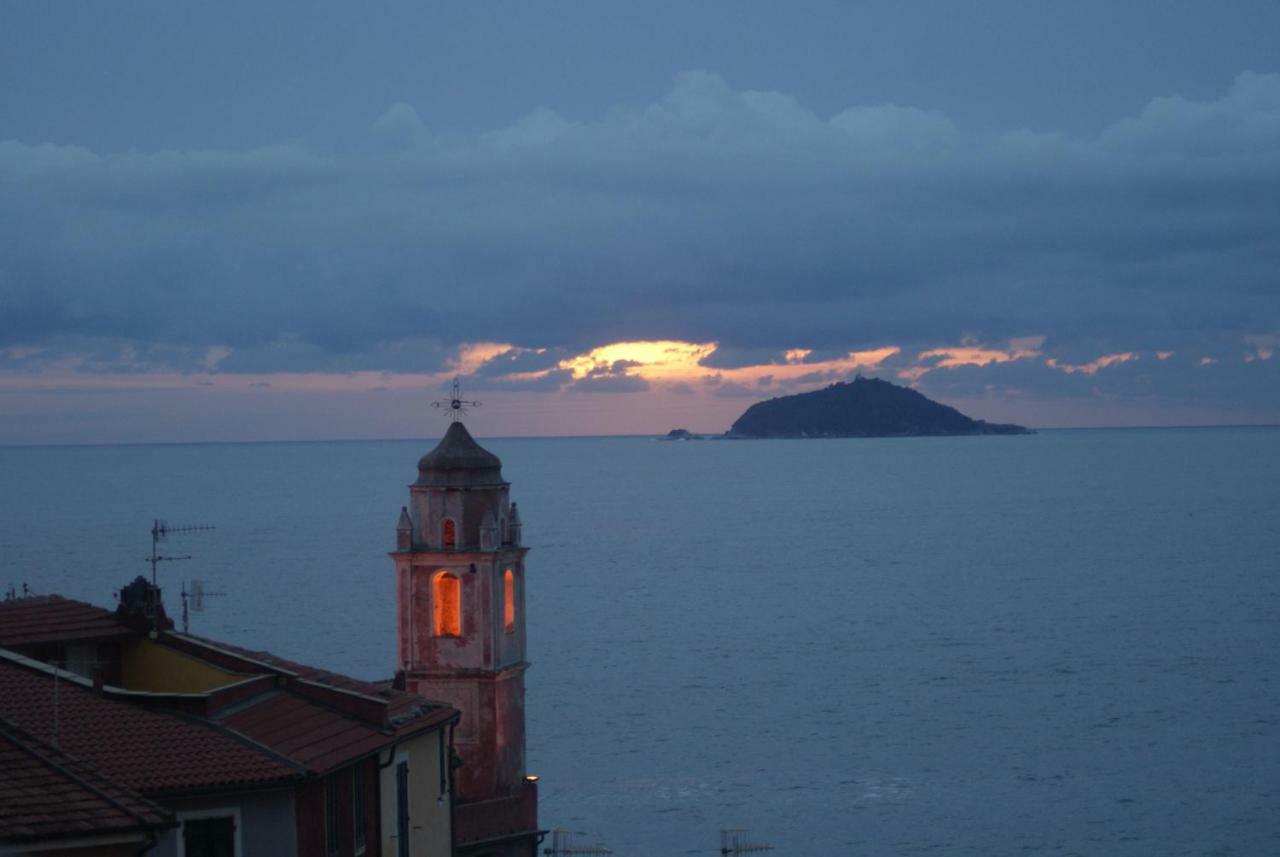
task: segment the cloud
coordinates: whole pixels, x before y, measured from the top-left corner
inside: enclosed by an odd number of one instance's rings
[[[736,398],[761,399],[761,391],[754,387],[727,381],[713,386],[713,395],[720,398]]]
[[[467,390],[514,392],[553,392],[561,389],[573,381],[573,375],[570,371],[557,369],[536,373],[523,373],[493,377],[482,375],[469,376]]]
[[[555,368],[568,356],[562,349],[532,349],[511,347],[493,356],[474,369],[474,375],[481,377],[494,377],[515,374],[541,372]]]
[[[705,367],[715,369],[729,369],[785,362],[785,351],[776,348],[764,347],[746,348],[718,345],[713,351],[699,360],[699,364]]]
[[[1265,361],[1271,359],[1280,345],[1280,335],[1257,334],[1244,337],[1245,342],[1253,349],[1252,353],[1247,355],[1245,359],[1251,362],[1255,359]]]
[[[400,102],[391,105],[373,124],[371,133],[378,147],[387,152],[396,152],[417,147],[429,142],[431,137],[415,108],[408,104]]]
[[[987,347],[968,339],[961,346],[945,346],[924,350],[917,355],[915,365],[897,371],[898,377],[913,382],[934,369],[952,369],[963,366],[984,366],[1040,357],[1046,336],[1040,335],[1013,338],[1005,348]]]
[[[649,382],[640,377],[622,374],[599,374],[583,378],[571,384],[568,389],[573,391],[589,393],[630,393],[645,392],[650,389]]]
[[[820,374],[835,355],[898,347],[895,367],[921,383],[974,368],[996,378],[1020,352],[1039,352],[1059,368],[1024,377],[1032,389],[1058,389],[1059,377],[1104,355],[1196,353],[1242,366],[1242,338],[1280,329],[1274,265],[1280,241],[1280,75],[1243,74],[1217,99],[1160,98],[1092,138],[965,129],[941,114],[899,105],[856,105],[824,117],[784,93],[736,90],[712,72],[689,72],[654,102],[572,122],[543,107],[506,127],[468,139],[435,138],[410,104],[390,105],[371,126],[368,150],[335,156],[292,144],[252,150],[99,154],[75,147],[0,142],[0,349],[39,351],[0,359],[4,371],[39,372],[56,365],[81,371],[352,372],[466,372],[496,383],[551,390],[568,380],[626,387],[682,382],[687,352],[662,361],[593,355],[583,364],[563,365],[608,344],[666,341],[711,348],[693,360],[711,369],[745,371],[811,365]],[[640,365],[621,375],[588,378],[597,360],[637,359]],[[458,347],[469,342],[503,348],[459,365]],[[1171,397],[1191,381],[1151,375]],[[1012,344],[1030,331],[1045,338],[1036,346]],[[1274,344],[1248,350],[1259,365]],[[797,375],[778,372],[776,384],[796,383]]]
[[[1087,375],[1095,375],[1101,370],[1110,366],[1138,359],[1138,355],[1131,352],[1120,353],[1100,356],[1089,362],[1080,364],[1069,364],[1061,362],[1054,358],[1049,358],[1046,362],[1047,366],[1069,374],[1081,373]]]

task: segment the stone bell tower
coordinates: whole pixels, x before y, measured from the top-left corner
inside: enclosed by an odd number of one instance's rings
[[[498,854],[533,854],[536,850],[536,785],[525,771],[524,674],[527,669],[524,598],[525,571],[520,518],[497,457],[477,444],[461,421],[453,422],[437,446],[418,461],[418,477],[410,487],[409,505],[401,509],[393,556],[396,573],[399,666],[407,689],[430,699],[445,701],[464,713],[454,739],[463,764],[455,772],[455,835],[461,852],[472,842]]]

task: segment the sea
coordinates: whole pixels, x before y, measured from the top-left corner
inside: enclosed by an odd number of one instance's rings
[[[724,828],[783,857],[843,855],[1280,855],[1280,428],[1046,430],[1032,436],[668,442],[647,438],[490,439],[522,513],[528,555],[528,770],[541,778],[541,821],[622,857],[718,853]],[[408,441],[0,448],[0,584],[111,605],[115,589],[148,568],[152,520],[215,528],[170,536],[158,574],[173,615],[184,580],[201,579],[210,594],[191,631],[366,678],[389,677],[395,668],[392,549],[395,523],[428,438]]]

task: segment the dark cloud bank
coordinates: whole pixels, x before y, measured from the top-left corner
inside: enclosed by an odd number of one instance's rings
[[[1001,346],[1013,337],[1045,335],[1044,354],[1074,364],[1115,352],[1140,352],[1142,359],[1087,376],[1048,370],[1041,361],[931,373],[928,382],[955,395],[974,394],[994,383],[1067,395],[1111,383],[1123,394],[1176,397],[1221,396],[1276,402],[1278,359],[1262,360],[1244,337],[1276,337],[1280,324],[1280,75],[1244,74],[1216,101],[1159,98],[1090,140],[1028,132],[970,133],[941,115],[899,106],[855,107],[824,118],[782,93],[735,91],[714,74],[691,72],[660,101],[580,124],[539,109],[513,125],[472,139],[442,139],[408,105],[393,105],[372,126],[363,155],[336,157],[293,144],[252,151],[187,151],[100,157],[85,149],[7,141],[0,151],[0,368],[30,372],[68,354],[88,355],[84,368],[101,371],[201,368],[212,345],[231,348],[219,371],[435,371],[460,342],[493,341],[549,350],[518,371],[555,365],[553,358],[619,339],[676,339],[723,344],[715,366],[732,367],[799,346],[826,353],[896,344],[905,353],[966,341]],[[621,369],[588,380],[600,390],[639,389]],[[1218,380],[1196,375],[1204,355],[1217,359]],[[1176,358],[1156,362],[1155,350],[1175,351]]]

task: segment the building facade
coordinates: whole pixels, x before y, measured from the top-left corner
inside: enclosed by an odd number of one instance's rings
[[[451,738],[460,713],[445,705],[422,699],[388,682],[368,682],[172,630],[155,587],[140,579],[122,590],[120,607],[115,612],[53,595],[0,602],[0,721],[67,754],[93,776],[155,808],[164,817],[157,823],[141,812],[105,818],[106,834],[139,840],[153,857],[242,857],[259,853],[310,857],[448,857],[453,853]],[[0,854],[8,853],[5,840],[36,835],[0,826]],[[15,853],[34,851],[28,842]]]

